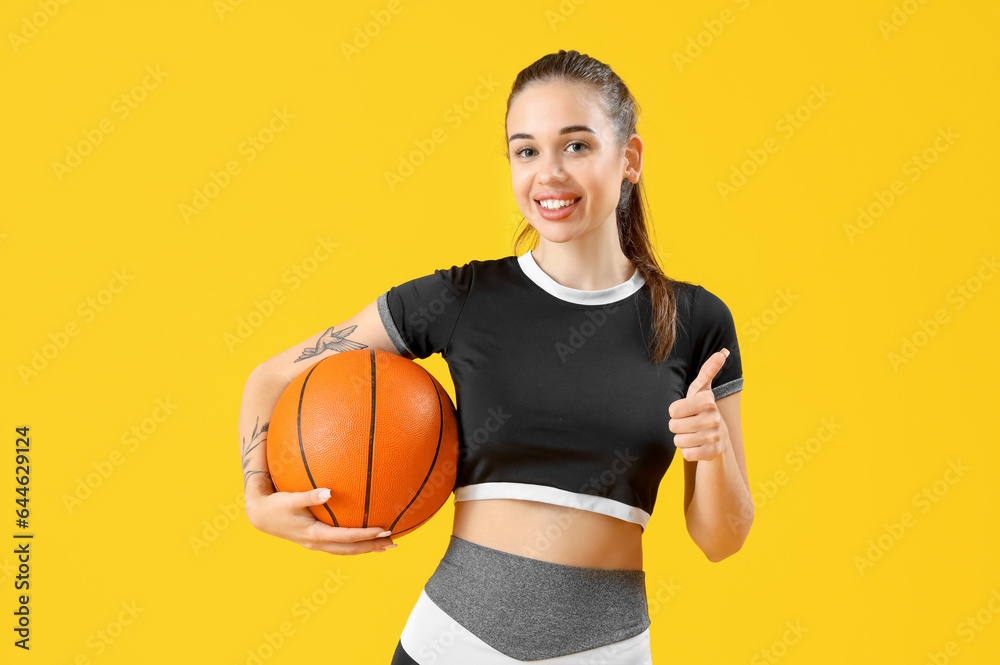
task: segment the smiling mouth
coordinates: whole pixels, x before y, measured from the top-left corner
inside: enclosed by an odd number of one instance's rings
[[[542,208],[546,210],[559,210],[563,208],[568,207],[576,203],[582,199],[582,197],[578,197],[574,199],[559,200],[555,199],[535,200],[536,203]]]

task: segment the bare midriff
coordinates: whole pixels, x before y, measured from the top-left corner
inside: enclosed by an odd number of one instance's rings
[[[509,499],[484,499],[456,501],[452,535],[471,542],[510,553],[550,562],[579,567],[642,570],[642,527],[638,524],[598,513],[534,501]]]

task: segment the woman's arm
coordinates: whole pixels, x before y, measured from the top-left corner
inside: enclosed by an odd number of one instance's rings
[[[278,400],[290,381],[276,380],[259,366],[252,371],[245,384],[238,425],[238,435],[240,442],[240,455],[243,472],[243,480],[246,510],[249,518],[252,502],[262,496],[268,495],[276,491],[271,480],[266,460],[267,431],[271,415]]]
[[[684,512],[687,529],[692,539],[712,562],[717,562],[739,551],[747,536],[753,520],[754,512],[745,463],[740,418],[740,391],[715,401],[723,423],[720,429],[721,453],[712,460],[684,461],[685,481]]]
[[[275,406],[282,393],[295,378],[312,365],[338,352],[370,348],[397,353],[378,315],[377,301],[371,303],[355,316],[341,324],[331,327],[276,355],[254,369],[245,383],[238,424],[238,434],[243,475],[245,512],[252,525],[262,531],[297,543],[309,549],[315,549],[337,554],[354,554],[377,551],[392,545],[389,536],[378,537],[383,527],[355,528],[333,527],[315,519],[307,507],[324,503],[330,498],[321,488],[305,492],[278,492],[272,483],[266,457],[267,429]]]

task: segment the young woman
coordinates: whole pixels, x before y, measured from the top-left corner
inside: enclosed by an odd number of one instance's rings
[[[266,424],[279,395],[294,377],[329,354],[357,348],[379,349],[417,359],[441,352],[455,381],[461,443],[453,531],[444,557],[420,593],[401,634],[392,664],[479,665],[521,662],[647,664],[652,662],[641,538],[655,503],[658,485],[679,448],[684,461],[684,512],[689,535],[711,561],[719,561],[741,549],[753,518],[740,429],[739,396],[744,382],[734,321],[726,304],[704,287],[665,277],[649,243],[641,175],[643,143],[635,131],[639,108],[623,81],[606,65],[578,51],[562,51],[544,56],[518,74],[508,100],[504,135],[516,201],[528,224],[514,242],[515,255],[441,269],[389,289],[355,316],[260,364],[249,377],[239,418],[248,519],[260,530],[324,552],[352,555],[394,547],[382,528],[333,528],[314,519],[306,506],[325,503],[330,491],[276,492],[268,477],[264,452]],[[524,240],[535,246],[516,254]]]

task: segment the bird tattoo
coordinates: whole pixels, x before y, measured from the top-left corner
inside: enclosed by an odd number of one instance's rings
[[[346,339],[355,330],[357,326],[355,325],[336,332],[332,326],[320,336],[315,347],[307,347],[302,350],[302,354],[294,362],[310,358],[320,354],[327,350],[331,350],[337,352],[367,348],[366,344]]]

